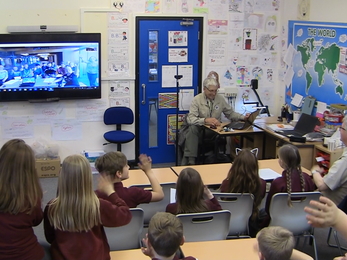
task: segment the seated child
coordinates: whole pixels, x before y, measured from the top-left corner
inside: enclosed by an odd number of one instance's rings
[[[256,240],[257,238],[257,243],[254,248],[258,251],[259,259],[262,260],[309,260],[313,258],[306,254],[294,249],[295,243],[293,234],[288,230],[282,227],[275,226],[271,226],[263,229],[257,233]]]
[[[122,152],[116,151],[118,152],[109,152],[102,156],[98,158],[95,162],[95,167],[101,175],[105,175],[110,176],[113,180],[114,184],[114,188],[120,198],[122,198],[130,208],[136,208],[139,204],[159,201],[164,198],[164,194],[162,189],[151,168],[152,161],[150,157],[142,153],[139,157],[139,162],[138,166],[142,169],[147,176],[152,187],[152,191],[145,190],[137,187],[132,187],[128,188],[123,186],[122,181],[129,178],[129,167],[126,156]],[[95,192],[99,198],[103,198],[105,196],[101,193],[97,191]]]
[[[166,212],[169,212],[175,215],[183,213],[194,213],[205,212],[209,211],[222,210],[222,209],[218,201],[211,192],[204,184],[199,173],[194,169],[189,167],[182,170],[178,178],[176,185],[176,203],[172,203],[168,204],[166,208]]]
[[[143,240],[144,244],[148,247],[142,247],[141,249],[144,254],[148,256],[153,260],[160,260],[164,259],[169,260],[179,260],[179,258],[176,253],[179,249],[180,245],[183,245],[184,241],[183,230],[183,226],[179,219],[175,216],[169,213],[161,212],[157,212],[151,219],[149,224],[147,236]],[[180,260],[197,260],[193,257],[185,257]]]

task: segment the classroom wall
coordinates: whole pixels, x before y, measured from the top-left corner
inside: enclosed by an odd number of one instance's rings
[[[36,0],[30,1],[19,0],[15,1],[7,1],[1,5],[0,12],[0,33],[7,33],[7,26],[10,25],[76,25],[81,26],[81,9],[108,9],[113,10],[112,5],[113,1],[105,0],[93,1],[95,0],[54,0],[47,2]],[[58,145],[60,150],[59,153],[62,159],[73,153],[78,153],[84,150],[102,150],[104,141],[102,134],[111,127],[107,127],[101,122],[83,122],[81,136],[78,140],[66,141],[56,141],[52,139],[51,132],[51,127],[49,124],[35,126],[34,132],[35,138],[25,139],[30,145],[37,140],[43,139],[50,143]],[[280,108],[284,101],[284,84],[282,80],[284,70],[281,66],[280,58],[285,48],[279,47],[274,74],[274,81],[273,86],[269,86],[259,85],[259,91],[264,103],[270,107],[270,112],[275,116],[279,115]],[[309,17],[310,21],[345,22],[345,12],[347,5],[346,0],[314,0],[310,2]],[[299,0],[281,0],[278,15],[279,25],[277,31],[281,43],[286,43],[287,31],[287,24],[288,20],[296,20]],[[34,105],[27,102],[10,102],[12,103],[0,104],[8,106],[6,116],[14,117],[19,116],[34,116],[35,112]],[[74,119],[76,114],[75,106],[77,101],[60,101],[66,109],[66,117]],[[125,154],[131,159],[135,158],[134,142],[123,146]],[[102,97],[108,105],[108,90],[109,92],[108,80],[104,80],[102,83],[104,87],[102,93]],[[208,71],[215,68],[206,61],[208,54],[205,53],[204,61],[203,76],[206,76]],[[244,109],[240,101],[244,88],[239,93],[236,107],[240,112]],[[7,141],[1,134],[0,139],[0,146]],[[134,93],[134,81],[130,80],[131,92]],[[130,34],[134,35],[134,23],[131,23]],[[227,48],[228,60],[234,54]],[[227,4],[230,0],[219,0],[222,5]],[[134,95],[131,96],[131,107],[134,108]],[[208,35],[207,41],[216,36]],[[1,127],[5,124],[0,116]],[[95,27],[101,21],[95,20]],[[251,92],[250,97],[251,101],[254,97]],[[130,0],[122,0],[126,4]],[[107,149],[115,149],[111,145]],[[207,28],[205,28],[205,35],[207,35]],[[135,53],[135,50],[130,50],[131,53]],[[131,126],[129,130],[135,130]],[[132,49],[134,44],[130,44]],[[221,69],[217,66],[216,70]],[[176,0],[177,3],[182,0]]]

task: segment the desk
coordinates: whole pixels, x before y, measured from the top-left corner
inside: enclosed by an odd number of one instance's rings
[[[179,166],[171,167],[174,172],[179,175],[181,171],[185,168],[190,167],[196,169],[200,174],[205,185],[214,185],[221,184],[223,180],[227,177],[228,172],[232,164],[230,163],[223,163],[221,164],[211,164],[197,165],[183,166]],[[269,168],[278,173],[281,174],[283,170],[280,166],[277,159],[269,159],[267,160],[259,160],[259,169]],[[303,172],[310,173],[309,169],[303,168],[302,169]]]
[[[276,158],[278,153],[278,148],[283,145],[288,143],[296,146],[299,150],[301,158],[301,162],[302,166],[308,169],[311,169],[313,164],[314,164],[313,157],[315,145],[321,144],[323,142],[308,142],[304,143],[292,142],[288,138],[277,133],[267,128],[267,124],[277,124],[281,122],[278,122],[276,117],[267,117],[258,119],[254,122],[255,126],[263,130],[264,134],[263,144],[264,142],[263,151],[263,159],[270,158]]]
[[[215,132],[217,135],[216,141],[216,145],[217,145],[218,141],[218,138],[222,137],[231,136],[241,136],[241,147],[243,147],[243,138],[250,140],[254,143],[252,148],[258,147],[259,149],[258,154],[258,158],[263,158],[263,150],[260,148],[263,147],[263,130],[260,128],[255,126],[251,126],[247,128],[242,130],[238,130],[230,131],[227,132],[223,129],[225,125],[229,124],[229,122],[223,122],[222,124],[215,129],[211,129],[209,125],[205,125],[205,129],[203,130],[211,131]],[[235,147],[231,147],[231,155],[235,156]],[[218,151],[217,147],[216,146],[215,150],[215,156]]]
[[[145,173],[140,169],[137,169],[133,170],[129,170],[129,179],[122,181],[125,188],[126,187],[127,187],[138,184],[150,184],[150,183]],[[177,179],[177,175],[175,173],[172,169],[168,167],[169,168],[156,168],[152,169],[153,172],[157,179],[158,179],[159,183],[176,183]]]
[[[253,248],[256,241],[255,237],[248,239],[244,239],[224,240],[214,241],[192,242],[187,242],[181,247],[183,252],[185,256],[192,256],[200,260],[210,260],[214,259],[233,260],[259,260],[258,254]],[[135,250],[130,250],[114,251],[110,252],[111,258],[113,260],[135,260],[147,260],[151,259],[143,254],[140,249],[133,249]]]

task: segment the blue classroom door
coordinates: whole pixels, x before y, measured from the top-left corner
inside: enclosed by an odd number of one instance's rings
[[[176,124],[176,119],[189,111],[179,111],[177,105],[177,80],[173,77],[181,72],[187,73],[178,83],[188,79],[191,74],[190,84],[185,82],[185,86],[180,84],[180,89],[192,89],[196,95],[201,81],[202,47],[202,32],[203,18],[155,17],[137,17],[136,20],[136,88],[135,92],[136,102],[136,112],[139,116],[136,125],[136,146],[137,156],[141,153],[145,153],[151,156],[154,163],[160,163],[175,162],[176,157],[175,148]]]

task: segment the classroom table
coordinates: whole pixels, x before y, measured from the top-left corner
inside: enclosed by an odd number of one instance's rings
[[[224,122],[219,126],[218,126],[214,129],[212,128],[208,125],[204,125],[204,131],[212,131],[217,134],[217,138],[215,140],[215,158],[217,158],[218,148],[218,139],[220,138],[224,138],[228,136],[240,136],[241,138],[241,147],[242,147],[244,139],[251,140],[253,144],[254,147],[262,147],[263,145],[263,131],[262,129],[255,126],[251,126],[246,128],[247,129],[239,130],[226,131],[225,132],[224,127],[225,126],[231,122]],[[258,158],[263,158],[263,153],[262,149],[259,149],[258,154]],[[235,156],[234,151],[231,151],[231,155]],[[231,148],[234,149],[234,147]]]
[[[258,253],[254,250],[255,238],[251,238],[249,239],[219,240],[217,241],[190,242],[186,242],[181,248],[185,256],[192,256],[200,260],[210,260],[214,259],[233,260],[258,260],[259,258]],[[150,259],[141,252],[141,249],[133,249],[135,250],[130,250],[114,251],[110,252],[111,258],[112,260],[116,260],[120,259],[125,260],[146,260]]]
[[[133,185],[142,184],[150,184],[148,178],[144,172],[140,169],[132,169],[134,170],[129,170],[129,178],[125,180],[122,181],[124,187],[128,187]],[[152,169],[156,178],[158,179],[159,183],[176,183],[177,179],[177,175],[175,173],[171,168],[167,167],[168,168],[156,168]]]
[[[221,184],[223,180],[227,177],[228,172],[232,164],[230,163],[223,163],[221,164],[209,164],[197,165],[181,166],[177,166],[171,167],[174,172],[179,175],[181,171],[185,168],[190,167],[196,169],[200,174],[205,185],[212,185]],[[267,168],[271,169],[279,174],[280,174],[284,171],[279,164],[277,159],[270,159],[266,160],[258,160],[259,165],[259,169]],[[310,173],[309,169],[303,168],[302,169],[303,172]]]
[[[284,122],[278,122],[276,117],[263,117],[263,118],[255,120],[254,125],[263,131],[264,135],[263,136],[263,146],[262,152],[263,158],[276,158],[278,154],[278,150],[282,145],[287,144],[291,144],[297,147],[300,153],[302,166],[310,170],[314,164],[313,158],[314,150],[316,145],[322,144],[322,142],[314,142],[306,141],[305,143],[293,142],[289,140],[289,138],[273,131],[273,130],[269,128],[269,124],[284,124]]]

